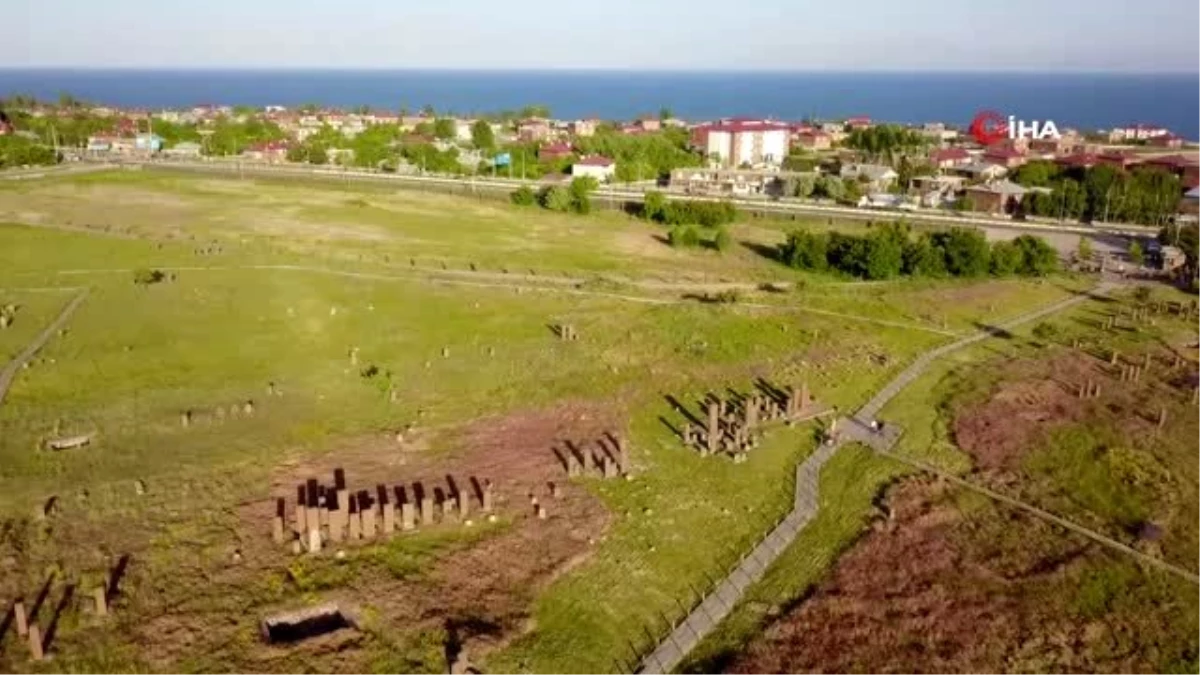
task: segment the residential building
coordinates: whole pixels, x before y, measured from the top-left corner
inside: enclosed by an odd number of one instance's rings
[[[842,164],[839,175],[843,180],[848,179],[854,180],[866,185],[869,192],[884,192],[898,179],[898,173],[890,167],[884,165],[864,164]]]
[[[570,144],[563,142],[557,142],[542,146],[538,149],[537,154],[539,160],[550,161],[557,160],[571,156],[574,151]]]
[[[940,142],[950,142],[958,139],[958,131],[956,130],[947,128],[945,123],[927,123],[923,125],[919,133],[929,139]]]
[[[457,141],[464,143],[468,143],[472,141],[472,126],[476,120],[458,119],[454,119],[455,131],[455,137]]]
[[[551,134],[551,128],[547,120],[538,118],[530,118],[519,122],[517,126],[518,138],[525,142],[536,142],[548,139]]]
[[[1111,166],[1121,169],[1127,169],[1138,162],[1137,156],[1129,152],[1110,151],[1097,155],[1096,160],[1098,164]]]
[[[1001,180],[968,187],[964,192],[964,197],[970,200],[971,210],[977,212],[995,214],[1005,214],[1014,212],[1019,205],[1023,196],[1027,191],[1024,187],[1007,180]]]
[[[788,153],[790,137],[790,129],[787,125],[768,121],[737,121],[700,125],[692,130],[692,146],[702,152],[716,164],[725,167],[748,167],[779,166]]]
[[[202,149],[200,144],[195,142],[180,142],[173,146],[163,150],[162,154],[166,155],[173,158],[184,159],[190,159],[200,157]]]
[[[252,144],[241,153],[242,158],[252,161],[259,161],[275,163],[285,161],[289,146],[287,142],[283,141],[266,141]],[[331,162],[332,158],[333,149],[329,149],[329,156]]]
[[[589,137],[595,134],[599,121],[595,119],[583,119],[581,120],[576,120],[570,123],[568,129],[569,133],[574,136],[585,137]]]
[[[1116,143],[1134,141],[1147,141],[1154,138],[1170,135],[1170,131],[1167,129],[1158,125],[1152,125],[1139,123],[1111,129],[1108,134],[1108,138],[1109,142]]]
[[[912,188],[920,197],[921,205],[928,207],[935,208],[948,201],[965,186],[966,178],[959,176],[941,175],[943,176],[918,176],[913,178],[911,182]]]
[[[832,138],[829,134],[819,130],[809,130],[797,133],[793,137],[794,143],[799,146],[807,149],[817,151],[830,149],[833,143]]]
[[[847,119],[845,123],[846,128],[851,130],[856,129],[865,129],[871,127],[871,119],[867,116],[855,116]]]
[[[1174,155],[1159,156],[1144,160],[1140,165],[1149,168],[1159,169],[1179,176],[1183,179],[1189,168],[1194,172],[1197,166],[1197,160],[1181,154],[1172,154]]]
[[[571,168],[571,175],[576,177],[581,176],[590,176],[601,182],[605,182],[612,178],[615,173],[615,163],[612,159],[601,156],[590,156],[582,158],[573,164]]]
[[[815,173],[788,172],[771,169],[732,169],[692,167],[675,169],[671,173],[669,187],[672,191],[703,195],[737,195],[770,194],[785,196],[783,188],[789,180],[797,179],[803,176],[815,178]]]
[[[932,166],[938,169],[950,169],[970,163],[973,160],[970,154],[965,148],[957,147],[952,147],[932,151],[929,157],[929,161]]]
[[[1076,153],[1063,157],[1055,158],[1054,163],[1065,169],[1087,169],[1093,167],[1098,163],[1098,155],[1094,153]]]
[[[94,135],[88,137],[86,149],[88,153],[99,154],[109,153],[112,149],[114,137],[107,135]]]
[[[1170,134],[1149,139],[1146,144],[1153,147],[1157,147],[1175,149],[1181,148],[1184,144],[1184,138],[1171,134]]]
[[[982,160],[984,163],[995,164],[1010,169],[1020,166],[1026,162],[1026,158],[1023,153],[1015,149],[1007,147],[990,147],[982,154]]]
[[[972,162],[972,163],[956,167],[953,171],[957,174],[963,176],[969,180],[979,180],[984,181],[995,180],[1007,175],[1008,169],[1001,165],[982,162]]]
[[[662,126],[661,122],[658,118],[648,117],[642,117],[633,124],[645,132],[656,132],[660,130]]]

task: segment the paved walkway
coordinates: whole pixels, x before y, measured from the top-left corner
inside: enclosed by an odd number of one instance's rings
[[[891,381],[851,417],[837,420],[838,442],[822,446],[797,467],[795,500],[792,511],[755,546],[752,550],[657,646],[642,662],[639,673],[669,673],[729,614],[748,588],[763,577],[769,567],[795,539],[799,533],[816,514],[818,508],[820,471],[845,441],[861,442],[882,453],[887,453],[900,437],[902,429],[886,424],[880,429],[873,428],[872,423],[884,406],[942,356],[1001,333],[1006,330],[1106,294],[1115,284],[1104,282],[1091,291],[1020,316],[952,343],[934,349],[922,355]]]
[[[86,299],[89,292],[85,289],[68,303],[55,320],[49,325],[20,353],[5,366],[0,372],[0,403],[2,403],[13,380],[20,369],[27,362],[46,344],[56,331],[62,328],[82,302]]]

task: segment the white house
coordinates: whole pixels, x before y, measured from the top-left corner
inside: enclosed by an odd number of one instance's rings
[[[571,172],[572,176],[590,176],[601,182],[605,182],[613,176],[615,172],[615,163],[612,159],[601,156],[589,156],[582,158],[573,164],[571,168]]]
[[[746,165],[752,167],[779,166],[788,153],[790,138],[790,128],[784,124],[759,120],[731,120],[713,124],[700,125],[692,130],[692,144],[722,167],[740,167]]]

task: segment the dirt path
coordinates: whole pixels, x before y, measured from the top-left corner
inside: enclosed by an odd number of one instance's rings
[[[34,338],[32,342],[0,371],[0,404],[2,404],[14,378],[19,371],[49,340],[57,330],[63,327],[77,309],[88,296],[88,291],[84,289],[64,307],[56,319]]]

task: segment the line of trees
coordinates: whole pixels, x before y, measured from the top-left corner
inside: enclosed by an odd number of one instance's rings
[[[864,154],[868,161],[885,161],[891,165],[899,155],[921,152],[929,143],[928,139],[916,131],[896,125],[883,124],[861,129],[853,129],[844,141],[845,146],[859,151]]]
[[[536,193],[528,186],[521,186],[509,194],[512,203],[521,206],[539,205],[548,210],[560,212],[570,212],[587,215],[591,210],[591,194],[598,186],[597,180],[589,176],[581,176],[573,179],[568,186],[548,186]]]
[[[36,165],[50,165],[55,164],[60,160],[53,149],[30,139],[13,135],[0,136],[0,169]]]
[[[1063,169],[1051,162],[1034,161],[1020,167],[1014,172],[1013,181],[1027,187],[1050,188],[1050,192],[1029,192],[1022,199],[1022,210],[1030,215],[1089,221],[1097,220],[1162,224],[1168,222],[1177,210],[1182,191],[1180,179],[1172,173],[1156,168],[1136,168],[1129,172],[1109,165],[1099,165],[1089,168]]]
[[[799,230],[792,232],[777,252],[781,261],[792,268],[821,272],[831,270],[854,277],[875,280],[888,279],[903,275],[937,278],[950,277],[981,277],[988,274],[999,276],[1042,276],[1058,270],[1058,253],[1042,238],[1024,234],[1011,241],[999,241],[989,244],[982,232],[968,228],[953,228],[944,231],[923,233],[914,237],[909,226],[902,223],[889,223],[875,227],[867,235],[855,235],[836,232],[822,233]]]
[[[687,200],[669,200],[661,192],[650,191],[645,194],[642,212],[643,217],[649,220],[670,226],[695,224],[707,228],[711,228],[729,224],[736,220],[738,213],[735,206],[729,202],[722,202]]]
[[[704,159],[690,150],[688,131],[677,128],[666,128],[659,132],[631,135],[621,133],[607,125],[601,125],[593,136],[575,138],[572,142],[579,155],[602,155],[614,159],[616,163],[614,180],[621,182],[631,182],[639,180],[651,180],[668,177],[671,171],[678,168],[701,166]]]

